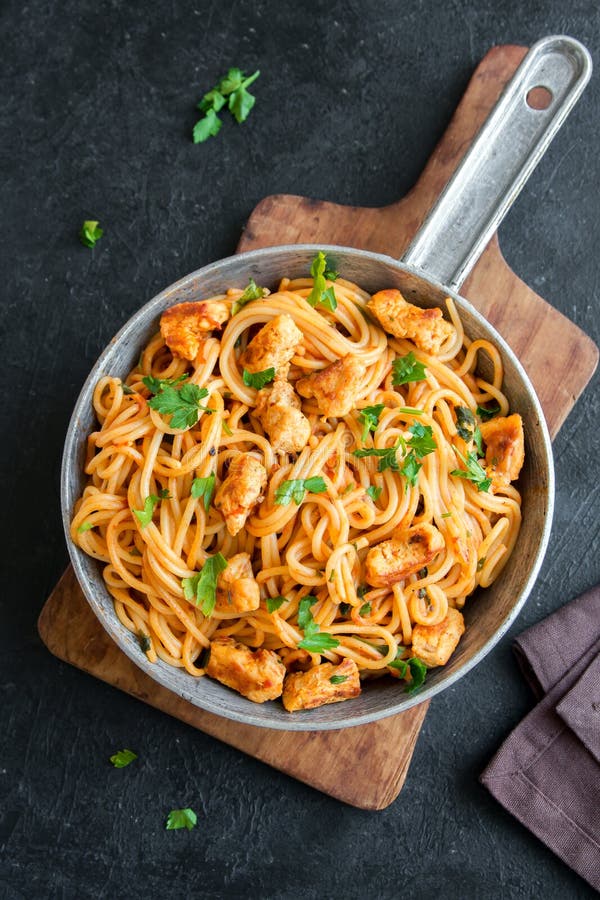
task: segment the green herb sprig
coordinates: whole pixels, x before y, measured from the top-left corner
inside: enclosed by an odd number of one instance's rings
[[[298,613],[298,624],[304,635],[303,639],[297,644],[298,648],[304,649],[312,653],[321,653],[339,646],[339,640],[328,633],[321,633],[319,624],[314,621],[311,610],[311,606],[317,602],[317,598],[309,595],[300,601]]]
[[[276,490],[275,495],[275,504],[286,506],[293,500],[296,505],[300,505],[304,497],[306,492],[315,493],[322,493],[327,490],[327,486],[324,480],[321,476],[316,476],[306,479],[285,480]]]
[[[416,382],[424,380],[426,376],[426,368],[424,364],[417,360],[413,352],[411,350],[406,356],[395,359],[392,364],[393,375],[392,380],[393,385],[396,386],[412,382]]]
[[[197,823],[197,814],[190,808],[186,808],[184,809],[174,809],[169,812],[165,826],[166,830],[174,830],[183,829],[192,830]]]
[[[79,238],[81,243],[88,248],[93,248],[97,242],[101,239],[105,231],[99,227],[99,221],[85,220],[79,232]]]
[[[252,373],[244,368],[243,371],[243,383],[247,386],[260,390],[273,380],[275,376],[275,368],[271,367],[260,372]]]
[[[249,278],[248,284],[241,295],[233,303],[231,313],[233,317],[248,303],[254,300],[263,298],[269,292],[266,288],[258,286],[253,278]]]
[[[219,552],[206,560],[201,571],[187,578],[182,579],[182,583],[185,599],[189,601],[193,600],[200,607],[204,617],[210,617],[216,604],[216,592],[218,576],[226,569],[228,564],[223,555]]]
[[[212,90],[206,93],[198,104],[198,109],[204,114],[193,128],[193,143],[200,143],[206,141],[209,137],[217,135],[222,126],[222,121],[217,114],[226,105],[237,122],[241,123],[245,121],[255,104],[256,98],[248,90],[249,86],[260,76],[259,69],[247,78],[239,68],[231,68]]]
[[[307,302],[314,307],[321,305],[333,312],[337,306],[337,301],[333,287],[326,288],[326,280],[335,281],[339,277],[336,271],[330,268],[325,254],[320,250],[311,265],[310,273],[314,280],[313,287],[307,298]]]
[[[466,458],[455,446],[455,451],[465,466],[465,470],[457,469],[451,471],[450,474],[470,481],[476,485],[479,492],[489,492],[492,481],[487,474],[478,461],[476,454],[473,452],[469,452]]]

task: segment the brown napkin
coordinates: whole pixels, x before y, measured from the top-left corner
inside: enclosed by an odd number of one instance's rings
[[[546,696],[509,736],[479,779],[498,801],[596,889],[600,891],[600,585],[521,634],[514,648],[522,669],[537,696]]]

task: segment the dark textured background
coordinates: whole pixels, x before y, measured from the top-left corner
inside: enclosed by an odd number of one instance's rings
[[[600,43],[600,15],[595,0],[528,2],[342,2],[199,2],[143,3],[5,0],[2,6],[1,150],[3,402],[0,406],[3,487],[0,706],[0,897],[233,897],[286,898],[357,897],[406,898],[589,897],[593,892],[487,795],[476,778],[505,735],[531,707],[533,700],[513,664],[508,635],[473,673],[432,702],[403,793],[387,811],[374,814],[348,808],[56,661],[40,643],[35,618],[68,559],[59,518],[58,477],[62,444],[72,406],[89,367],[114,332],[143,302],[185,273],[233,251],[243,224],[256,202],[269,193],[288,192],[355,204],[378,205],[394,201],[410,188],[442,133],[477,62],[494,43],[531,43],[544,34],[566,32],[584,41],[595,56]],[[596,76],[500,230],[503,251],[516,272],[598,341],[600,76]],[[599,579],[598,452],[598,378],[594,379],[555,443],[558,495],[551,545],[540,579],[512,633],[538,620]],[[263,72],[255,86],[258,103],[245,126],[227,118],[219,137],[196,147],[190,139],[195,103],[230,65]],[[199,826],[191,833],[164,831],[167,810],[189,804],[199,812]],[[93,252],[79,245],[76,232],[84,218],[99,218],[107,233]],[[137,750],[141,759],[125,771],[113,770],[107,757],[123,745]]]

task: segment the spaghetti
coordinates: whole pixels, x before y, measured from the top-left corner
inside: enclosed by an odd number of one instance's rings
[[[85,470],[89,481],[75,507],[70,533],[74,542],[104,565],[103,576],[121,623],[138,637],[148,659],[183,668],[193,677],[208,673],[259,702],[283,694],[286,709],[306,708],[357,695],[360,679],[388,674],[402,679],[410,690],[422,681],[425,666],[444,664],[464,630],[460,610],[474,589],[491,585],[508,560],[520,527],[520,495],[512,483],[521,465],[506,475],[502,454],[521,440],[504,434],[519,416],[509,416],[500,355],[490,341],[467,339],[451,298],[446,300],[450,323],[404,302],[397,291],[380,292],[374,299],[354,284],[326,272],[335,302],[312,304],[316,279],[283,279],[275,292],[246,301],[246,294],[236,288],[202,303],[205,320],[187,360],[167,325],[151,339],[125,381],[109,376],[99,379],[92,399],[100,428],[89,436]],[[258,385],[272,370],[251,365],[278,352],[276,326],[289,318],[301,336],[262,388]],[[393,328],[376,304],[384,293],[410,311],[412,338],[386,333],[379,322]],[[156,398],[174,399],[192,398],[192,426],[177,428]],[[243,499],[243,460],[253,460],[266,476],[248,501]],[[200,304],[182,304],[170,311],[179,338],[191,336],[176,311]],[[482,436],[504,432],[493,457],[483,450]],[[491,376],[484,380],[477,367],[480,353],[491,361]],[[300,424],[285,437],[276,427],[307,421],[305,447]],[[435,353],[422,349],[439,323]],[[234,497],[243,527],[231,527]],[[337,414],[328,416],[325,396],[335,397]],[[355,366],[349,375],[337,369],[347,359]],[[269,407],[277,389],[287,400]],[[321,373],[334,381],[318,390]],[[219,322],[207,314],[220,309]],[[237,464],[241,474],[227,480]]]

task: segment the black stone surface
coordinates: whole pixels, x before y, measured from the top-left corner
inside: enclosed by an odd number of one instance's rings
[[[287,192],[367,206],[389,203],[408,191],[440,137],[477,62],[494,43],[529,43],[546,34],[565,32],[581,39],[596,54],[600,38],[600,15],[595,0],[464,3],[320,0],[316,2],[117,2],[5,0],[0,9],[2,28],[1,152],[3,401],[0,405],[3,488],[0,689],[0,896],[5,898],[250,897],[290,900],[339,896],[394,898],[592,897],[592,890],[494,802],[476,778],[502,740],[533,704],[513,662],[509,634],[475,671],[432,702],[404,789],[397,803],[377,814],[350,809],[54,660],[38,639],[35,618],[68,560],[59,518],[58,478],[61,450],[69,415],[87,371],[112,334],[140,305],[180,275],[232,252],[252,206],[268,193]],[[502,249],[515,271],[598,342],[600,338],[598,224],[600,81],[597,75],[501,228]],[[538,620],[599,580],[598,377],[572,413],[555,444],[558,492],[551,546],[541,576],[511,634]],[[230,65],[261,69],[255,111],[242,127],[226,120],[219,137],[197,147],[190,141],[195,102]],[[164,831],[166,812],[188,804],[199,813],[198,827],[190,833]],[[107,233],[93,252],[80,246],[76,233],[84,218],[99,218]],[[140,759],[125,771],[112,769],[107,756],[124,746],[137,750]]]

